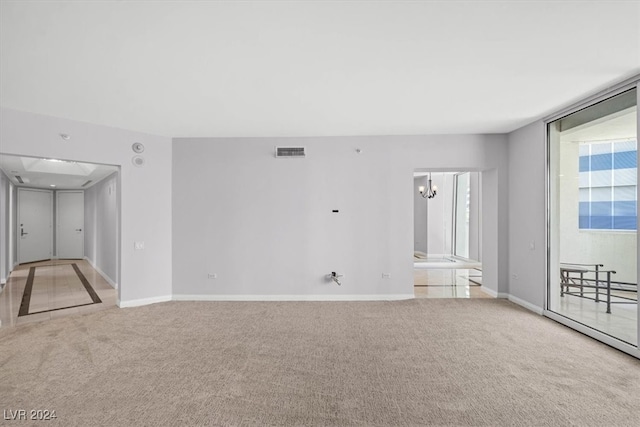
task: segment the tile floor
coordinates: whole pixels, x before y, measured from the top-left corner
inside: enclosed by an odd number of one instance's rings
[[[559,289],[552,294],[550,309],[557,313],[633,345],[638,345],[638,308],[637,304],[612,304],[611,309],[611,313],[606,313],[606,304],[601,302],[597,303],[594,301],[575,296],[567,295],[563,297],[559,297]],[[626,296],[636,297],[636,294],[630,294]]]
[[[25,264],[17,267],[11,274],[4,289],[0,294],[0,327],[12,327],[28,323],[44,321],[72,314],[88,313],[116,306],[117,292],[86,260],[50,260],[41,262]],[[35,271],[29,304],[27,312],[23,307],[23,315],[19,315],[29,274],[31,267],[35,267]],[[102,302],[94,303],[89,293],[73,268],[74,262]]]
[[[482,273],[479,269],[466,269],[462,268],[454,269],[434,268],[436,269],[414,268],[414,293],[416,298],[494,298],[482,290],[481,291]]]

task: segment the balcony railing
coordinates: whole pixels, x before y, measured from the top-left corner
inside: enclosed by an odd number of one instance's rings
[[[611,313],[611,304],[637,304],[637,284],[617,281],[612,281],[612,275],[617,273],[613,270],[603,270],[603,264],[594,264],[560,263],[560,283],[561,297],[568,295],[575,296],[592,300],[596,302],[606,302],[606,313]]]

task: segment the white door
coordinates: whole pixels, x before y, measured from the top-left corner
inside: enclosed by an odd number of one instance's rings
[[[61,259],[80,259],[84,257],[84,191],[58,191],[56,194],[57,217],[56,241],[57,257]]]
[[[17,230],[18,252],[18,263],[24,263],[42,260],[50,259],[52,255],[52,239],[53,195],[51,191],[45,190],[26,189],[18,188],[18,225]]]

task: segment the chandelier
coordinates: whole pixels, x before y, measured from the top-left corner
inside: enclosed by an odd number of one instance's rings
[[[424,198],[426,198],[431,199],[435,197],[438,189],[436,185],[432,185],[431,173],[429,173],[428,185],[428,189],[427,189],[423,186],[418,187],[420,195]]]

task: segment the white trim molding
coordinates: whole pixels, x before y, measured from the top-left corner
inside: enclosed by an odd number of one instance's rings
[[[536,313],[536,314],[543,315],[544,311],[545,310],[541,307],[537,306],[524,300],[509,294],[508,299],[510,301],[520,306]]]
[[[172,300],[172,295],[164,295],[166,296],[161,296],[146,298],[131,300],[124,301],[118,300],[117,303],[118,307],[122,308],[126,308],[142,306],[156,303],[167,302]]]
[[[362,295],[266,295],[242,295],[225,294],[203,295],[196,295],[174,294],[172,299],[176,301],[389,301],[413,299],[414,294],[386,294],[372,295],[368,294]]]
[[[510,294],[506,293],[498,292],[483,285],[480,288],[480,290],[495,298],[504,299],[508,298]]]

